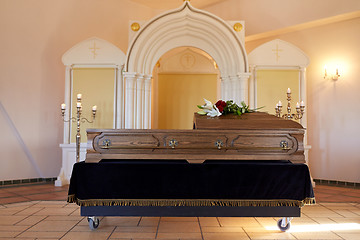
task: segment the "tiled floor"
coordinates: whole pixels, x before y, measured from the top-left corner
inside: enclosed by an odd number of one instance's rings
[[[289,232],[280,232],[276,226],[277,218],[226,218],[220,217],[216,218],[194,217],[189,218],[155,217],[105,217],[101,219],[100,225],[96,231],[91,231],[85,218],[80,216],[78,205],[66,203],[67,187],[58,188],[48,184],[44,185],[0,188],[0,240],[7,239],[60,239],[64,240],[71,239],[77,240],[86,239],[121,239],[125,240],[182,239],[223,240],[252,239],[347,239],[360,240],[360,189],[343,188],[326,186],[318,186],[314,189],[318,204],[311,206],[305,206],[302,210],[302,217],[293,219]]]

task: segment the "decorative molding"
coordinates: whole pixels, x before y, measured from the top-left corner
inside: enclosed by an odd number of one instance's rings
[[[125,71],[151,74],[154,67],[158,60],[163,54],[176,47],[189,46],[201,49],[211,55],[218,65],[220,70],[221,76],[229,75],[235,75],[239,72],[248,72],[248,62],[245,49],[239,37],[233,29],[231,25],[213,14],[192,7],[186,0],[180,8],[166,12],[152,19],[141,29],[133,40],[128,49],[126,62]]]
[[[114,81],[115,86],[114,111],[114,127],[119,128],[124,127],[124,102],[123,77],[122,72],[125,60],[125,54],[118,48],[112,44],[104,40],[94,37],[92,37],[77,44],[67,51],[62,57],[62,61],[66,67],[65,72],[65,104],[71,107],[71,89],[73,78],[73,68],[115,68]],[[70,143],[70,137],[71,129],[70,122],[64,122],[64,137],[63,142],[60,146],[62,149],[62,167],[59,176],[55,182],[55,186],[61,186],[69,183],[71,173],[73,165],[75,162],[75,152],[76,150],[75,143]],[[80,146],[80,159],[85,159],[86,153],[86,142]],[[65,111],[65,116],[71,116],[71,110],[68,106]]]
[[[135,77],[129,76],[125,73],[125,78],[124,78],[126,91],[125,96],[126,100],[125,117],[125,128],[151,128],[151,97],[148,96],[151,91],[151,85],[147,84],[140,84],[143,75],[151,76],[155,66],[159,64],[159,60],[164,54],[173,49],[180,47],[192,47],[200,49],[208,54],[216,63],[220,72],[221,79],[232,79],[232,81],[224,81],[221,83],[222,91],[221,89],[222,98],[232,99],[236,102],[247,101],[248,82],[244,80],[241,74],[248,73],[248,61],[243,42],[240,37],[245,31],[236,32],[231,24],[216,16],[208,12],[196,9],[186,0],[182,6],[176,9],[168,11],[152,19],[143,25],[133,38],[129,35],[129,39],[132,39],[128,49],[125,65],[125,72],[135,73]],[[189,69],[196,63],[195,59],[190,59],[192,55],[184,55],[180,62],[184,69]],[[147,104],[141,106],[137,103],[143,102],[144,99],[148,99]],[[231,84],[237,86],[232,89]],[[140,117],[145,118],[140,120]]]
[[[112,44],[102,39],[96,37],[92,37],[77,44],[67,51],[62,57],[62,61],[64,65],[68,65],[70,66],[75,64],[82,65],[90,65],[88,64],[103,65],[105,64],[110,65],[116,65],[121,66],[125,61],[125,54],[118,48]]]
[[[288,67],[290,66],[307,67],[309,63],[309,59],[305,53],[301,50],[295,46],[289,43],[279,39],[276,39],[261,45],[252,51],[248,56],[249,61],[250,65],[257,66],[265,66],[269,67],[274,66]]]
[[[322,26],[339,22],[353,19],[358,18],[360,17],[360,11],[356,11],[354,12],[348,13],[335,16],[318,20],[308,22],[279,29],[272,31],[265,32],[257,34],[246,36],[245,41],[248,42],[277,36],[285,34],[308,29]]]
[[[189,48],[180,48],[181,51],[175,51],[175,53],[170,55],[168,54],[163,55],[160,61],[160,67],[158,73],[161,74],[169,74],[167,73],[176,74],[218,74],[219,70],[214,67],[214,60],[210,56],[206,56],[206,54],[201,54],[201,50],[195,52],[193,48]],[[170,52],[173,53],[173,51]]]

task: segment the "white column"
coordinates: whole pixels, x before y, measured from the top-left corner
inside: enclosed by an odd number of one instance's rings
[[[229,100],[233,100],[235,103],[240,104],[239,99],[240,99],[239,94],[239,78],[236,76],[230,76],[230,80],[229,83],[230,87],[229,96],[230,94]]]
[[[240,94],[239,104],[242,101],[244,101],[247,105],[249,100],[248,98],[249,84],[248,78],[249,80],[250,74],[251,73],[240,73],[238,74],[239,78],[240,85],[239,96]]]
[[[151,87],[152,77],[151,75],[148,75],[144,76],[145,83],[144,92],[144,128],[147,129],[151,129]]]
[[[124,74],[125,90],[125,128],[130,129],[134,128],[135,127],[134,120],[135,120],[134,115],[134,110],[135,102],[134,92],[136,77],[136,73],[129,73],[125,72]]]
[[[221,93],[220,99],[225,100],[226,100],[225,91],[225,83],[223,78],[221,76],[220,79]]]
[[[116,116],[116,121],[115,128],[120,129],[120,128],[124,128],[124,84],[122,70],[123,72],[123,67],[124,65],[120,66],[119,66],[115,69],[116,73],[116,98],[115,96],[116,102],[116,108],[115,112]]]
[[[66,65],[65,74],[65,91],[64,102],[66,105],[65,115],[65,119],[69,119],[71,116],[70,117],[71,111],[71,91],[72,71],[72,66],[68,65]],[[64,122],[64,128],[63,143],[66,144],[70,144],[70,127],[71,121],[69,122]]]
[[[300,70],[300,77],[299,75],[300,81],[300,85],[299,87],[300,91],[299,95],[300,97],[300,101],[304,101],[305,105],[307,105],[306,92],[306,69],[305,67],[301,67]],[[300,122],[303,126],[305,129],[307,126],[307,115],[306,111],[307,109],[305,107],[305,112],[302,119],[301,118]]]
[[[300,121],[300,122],[305,129],[307,128],[307,114],[308,108],[307,110],[308,103],[307,103],[306,84],[306,69],[305,67],[301,67],[300,70],[300,77],[299,75],[300,81],[300,101],[304,101],[306,107],[302,118]],[[304,139],[303,144],[304,142],[304,151],[306,163],[308,163],[309,159],[308,158],[308,153],[311,148],[311,145],[308,145],[307,142],[307,130],[305,130]]]
[[[250,73],[251,73],[249,81],[249,95],[248,97],[249,101],[249,105],[250,109],[255,109],[256,104],[255,103],[255,95],[256,97],[255,90],[255,66],[250,66]]]
[[[222,92],[222,96],[221,96],[224,101],[230,100],[231,95],[229,91],[231,91],[230,81],[228,76],[221,76],[222,88],[223,86]]]
[[[136,111],[135,122],[136,129],[140,129],[144,127],[142,126],[143,120],[143,106],[143,96],[144,80],[144,75],[140,74],[138,74],[136,80],[136,107],[134,111],[135,113]]]

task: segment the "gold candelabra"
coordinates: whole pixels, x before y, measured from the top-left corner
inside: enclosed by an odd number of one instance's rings
[[[81,122],[85,124],[85,121],[89,123],[93,123],[95,119],[97,108],[95,104],[92,108],[92,119],[91,121],[84,117],[81,117],[82,111],[82,103],[81,105],[82,96],[81,94],[77,94],[77,98],[76,111],[77,109],[76,117],[72,117],[67,120],[65,118],[65,113],[66,107],[65,103],[61,104],[61,108],[62,118],[64,122],[75,122],[77,123],[76,140],[76,162],[80,162],[80,144],[81,140],[80,127]]]
[[[296,113],[291,113],[291,90],[289,87],[287,90],[287,102],[288,100],[287,107],[287,113],[286,113],[282,115],[282,104],[280,100],[276,105],[275,110],[276,114],[274,114],[278,117],[281,117],[285,119],[290,120],[294,119],[297,120],[302,118],[305,111],[305,105],[303,101],[301,101],[300,105],[297,101],[296,108]]]

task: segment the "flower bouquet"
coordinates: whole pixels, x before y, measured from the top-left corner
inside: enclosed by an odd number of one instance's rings
[[[245,113],[253,112],[256,110],[250,110],[248,104],[247,106],[243,100],[240,105],[240,106],[233,102],[233,100],[223,101],[224,100],[219,100],[214,104],[213,104],[209,101],[205,99],[204,98],[205,104],[203,105],[198,105],[199,110],[200,109],[197,113],[201,115],[206,115],[212,117],[214,117],[229,114],[235,114],[240,116],[241,115]]]

